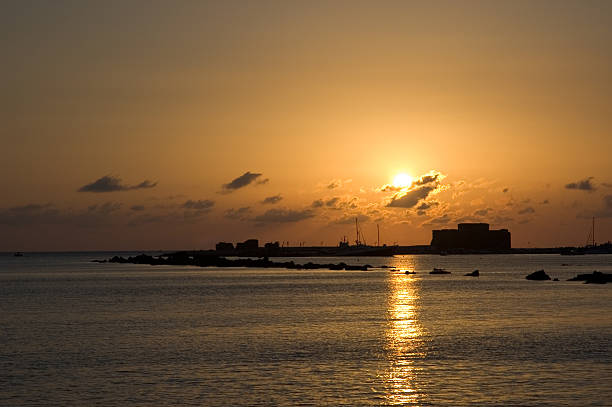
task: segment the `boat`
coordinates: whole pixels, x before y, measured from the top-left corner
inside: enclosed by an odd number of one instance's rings
[[[612,242],[603,243],[598,245],[595,240],[595,216],[592,219],[592,225],[585,246],[581,247],[572,247],[562,248],[560,254],[563,255],[576,256],[574,255],[597,254],[612,254]]]
[[[434,267],[432,271],[428,274],[451,274],[451,272],[444,270],[446,269],[440,268],[436,268]]]

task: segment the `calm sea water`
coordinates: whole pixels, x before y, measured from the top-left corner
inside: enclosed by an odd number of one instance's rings
[[[489,405],[612,406],[612,285],[591,285],[562,281],[580,272],[612,271],[612,255],[566,257],[554,255],[438,256],[399,256],[392,258],[295,259],[299,262],[340,262],[393,266],[417,271],[415,276],[380,268],[365,272],[203,268],[90,263],[91,259],[107,258],[116,253],[72,253],[63,254],[28,254],[22,258],[0,255],[0,405],[96,405],[113,406],[136,405],[174,406],[181,405]],[[561,282],[534,282],[525,280],[524,275],[541,268]],[[428,275],[432,267],[445,267],[452,275]],[[480,278],[463,277],[463,273],[480,268]]]

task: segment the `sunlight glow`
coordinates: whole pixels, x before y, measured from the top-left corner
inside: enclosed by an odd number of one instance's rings
[[[393,182],[393,186],[400,188],[404,188],[409,186],[413,183],[413,178],[409,175],[405,173],[399,173],[394,177]]]

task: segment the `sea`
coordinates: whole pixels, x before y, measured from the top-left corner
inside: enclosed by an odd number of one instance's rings
[[[138,253],[27,253],[21,258],[9,253],[0,255],[0,406],[347,406],[612,406],[612,284],[599,285],[565,281],[579,273],[612,272],[612,255],[561,256],[557,255],[427,255],[361,258],[295,258],[295,262],[370,264],[369,271],[352,271],[222,268],[95,263],[91,260]],[[527,281],[524,276],[541,268],[558,281]],[[452,272],[446,275],[429,275],[434,266]],[[477,268],[481,277],[464,276]]]

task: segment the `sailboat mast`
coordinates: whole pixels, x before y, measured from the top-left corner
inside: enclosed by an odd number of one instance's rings
[[[355,220],[356,230],[356,245],[359,245],[359,230],[358,223],[358,219],[356,216]]]
[[[379,224],[377,224],[377,246],[380,246],[380,235]]]
[[[594,248],[595,246],[595,217],[593,217],[592,220],[592,240],[593,238],[592,244]]]

